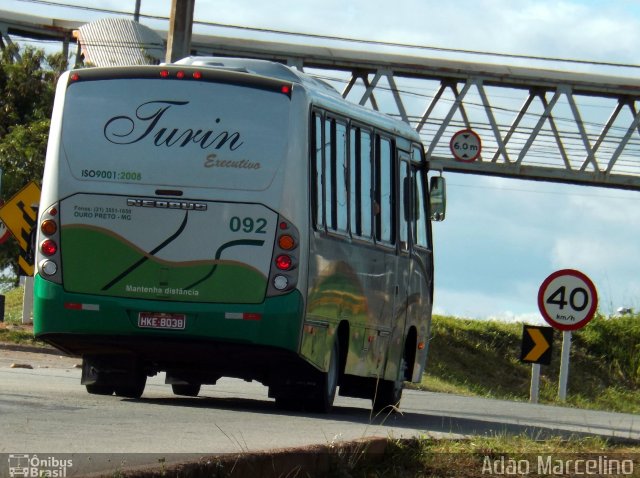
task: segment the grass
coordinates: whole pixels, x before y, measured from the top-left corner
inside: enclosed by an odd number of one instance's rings
[[[435,316],[433,320],[433,336],[430,346],[429,357],[421,388],[433,391],[477,395],[494,398],[518,400],[528,400],[532,366],[519,362],[522,334],[522,324],[482,321]],[[634,315],[611,319],[598,315],[583,329],[573,332],[569,374],[567,404],[578,407],[629,413],[640,413],[640,316]],[[557,403],[557,395],[562,333],[555,331],[552,360],[550,366],[541,366],[540,403]]]
[[[28,325],[22,325],[22,307],[24,291],[24,287],[19,287],[8,290],[4,293],[5,299],[5,311],[4,322],[0,324],[0,342],[7,342],[20,344],[39,345],[44,345],[43,343],[34,339],[33,334],[32,327]]]
[[[24,291],[24,287],[17,287],[9,290],[3,294],[5,297],[5,315],[4,320],[5,324],[16,325],[21,324],[22,316],[22,307]]]
[[[640,446],[612,445],[599,438],[585,438],[568,441],[560,439],[537,441],[525,436],[498,435],[490,437],[479,437],[457,440],[418,437],[410,439],[390,439],[385,442],[377,440],[315,446],[297,452],[250,453],[204,457],[196,462],[173,465],[162,464],[141,470],[121,470],[116,476],[132,478],[193,478],[206,476],[224,478],[258,476],[266,478],[285,477],[363,478],[466,477],[517,476],[575,476],[580,475],[603,476],[638,476],[638,474],[616,473],[584,473],[585,460],[609,464],[625,462],[625,472],[632,468],[637,471],[639,466]]]
[[[529,476],[576,476],[568,472],[575,460],[597,460],[603,457],[611,462],[620,462],[626,460],[634,460],[633,468],[637,471],[640,446],[612,445],[599,438],[587,438],[568,441],[560,439],[537,441],[524,436],[512,436],[500,435],[491,437],[477,437],[461,440],[444,440],[422,437],[406,440],[390,440],[381,460],[375,462],[362,460],[351,469],[334,476],[375,478],[382,477],[407,478],[414,477],[444,477]],[[550,474],[545,473],[545,468],[550,462],[555,467]],[[562,468],[565,473],[557,473]]]

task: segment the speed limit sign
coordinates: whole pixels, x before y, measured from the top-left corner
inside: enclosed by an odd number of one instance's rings
[[[554,328],[564,331],[570,331],[579,329],[587,324],[595,314],[598,300],[596,288],[591,280],[586,275],[579,271],[571,269],[563,269],[555,272],[545,279],[539,290],[538,297],[538,305],[543,318]]]

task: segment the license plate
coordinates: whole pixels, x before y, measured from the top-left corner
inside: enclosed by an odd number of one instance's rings
[[[143,328],[158,329],[181,330],[185,329],[186,325],[186,316],[183,314],[159,313],[155,312],[140,312],[138,318],[138,327]]]

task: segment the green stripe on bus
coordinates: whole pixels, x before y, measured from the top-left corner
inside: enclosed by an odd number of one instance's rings
[[[63,280],[67,290],[80,293],[147,299],[210,302],[260,303],[264,298],[268,279],[258,270],[244,263],[214,259],[180,263],[168,262],[146,254],[134,245],[107,231],[91,227],[78,226],[62,228]],[[103,256],[108,251],[108,260]],[[131,264],[139,264],[134,269]],[[114,276],[120,279],[114,282]],[[126,275],[121,273],[130,270]]]

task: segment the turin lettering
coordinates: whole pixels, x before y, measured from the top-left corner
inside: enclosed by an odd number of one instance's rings
[[[128,145],[140,142],[148,137],[156,147],[184,147],[191,144],[198,145],[202,150],[211,149],[219,150],[226,148],[230,151],[235,151],[243,145],[239,131],[216,131],[209,129],[182,129],[165,125],[169,116],[168,111],[188,105],[189,101],[154,100],[140,104],[136,109],[134,116],[122,115],[111,117],[105,124],[103,130],[104,137],[111,143],[122,145]],[[219,124],[222,119],[216,118],[215,123]]]

